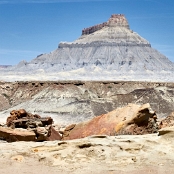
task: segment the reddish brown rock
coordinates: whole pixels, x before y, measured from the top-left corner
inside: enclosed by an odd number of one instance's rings
[[[103,22],[105,23],[100,24],[87,28],[83,29],[82,31],[82,35],[85,35],[93,33],[96,31],[97,31],[108,25],[107,22]]]
[[[53,121],[54,120],[50,117],[41,118],[39,115],[34,115],[30,113],[28,113],[23,109],[19,109],[21,110],[14,110],[9,113],[11,114],[7,119],[6,125],[11,128],[3,127],[0,136],[4,139],[8,141],[45,141],[60,140],[61,138],[60,134],[52,127]],[[28,132],[32,134],[32,137],[29,137],[29,135],[27,133]],[[22,128],[20,129],[24,131],[18,131],[17,127],[18,128]],[[17,130],[17,136],[15,133]],[[27,135],[25,135],[26,132]]]
[[[68,136],[70,131],[76,126],[76,124],[72,124],[68,126],[67,126],[63,132],[64,133],[62,133],[64,137],[67,137]]]
[[[0,127],[0,135],[1,139],[3,139],[9,142],[20,141],[36,141],[36,136],[34,132],[32,131],[23,130],[19,129],[13,129],[5,127]]]
[[[51,126],[50,125],[49,133],[47,137],[46,138],[47,142],[48,141],[61,140],[62,138],[58,132]]]
[[[23,118],[12,121],[11,122],[10,127],[14,129],[15,128],[22,128],[26,129],[30,128],[43,127],[48,125],[52,125],[53,121],[54,120],[50,117],[38,118],[31,118],[23,117]]]
[[[171,113],[171,114],[162,120],[159,124],[159,129],[165,128],[166,127],[170,127],[174,126],[174,112]]]
[[[21,110],[14,110],[10,112],[10,115],[7,119],[6,123],[8,127],[12,126],[13,125],[13,121],[16,120],[26,117],[24,118],[42,118],[40,116],[35,114],[36,115],[30,114],[32,113],[28,113],[23,109],[19,109]]]
[[[93,135],[108,135],[129,134],[144,134],[153,133],[157,132],[158,126],[157,128],[156,120],[157,116],[156,116],[155,112],[152,111],[149,104],[142,105],[142,106],[134,104],[129,104],[128,106],[121,108],[119,108],[106,114],[104,114],[100,116],[98,116],[87,122],[80,123],[75,125],[73,129],[71,126],[71,129],[67,128],[65,130],[63,134],[63,138],[64,140],[81,138]]]
[[[36,141],[48,141],[61,140],[62,136],[61,138],[60,134],[50,125],[46,127],[38,127],[34,130],[36,135]]]
[[[97,31],[103,28],[103,27],[110,26],[117,26],[129,28],[128,22],[127,21],[124,15],[122,14],[115,14],[111,15],[111,16],[108,21],[103,23],[99,24],[86,28],[82,30],[82,35],[87,35],[95,32],[96,31]]]
[[[48,141],[61,140],[61,136],[60,135],[52,126],[44,127],[37,127],[37,128],[33,130],[19,129],[14,129],[0,126],[0,138],[9,142],[22,141]]]

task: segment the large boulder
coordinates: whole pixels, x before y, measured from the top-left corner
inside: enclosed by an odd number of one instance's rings
[[[10,112],[10,115],[7,119],[6,123],[8,127],[12,126],[13,125],[13,121],[16,120],[23,118],[31,118],[29,119],[34,118],[41,118],[39,115],[35,114],[34,115],[25,111],[24,109],[19,109],[21,110],[14,110]]]
[[[106,114],[101,115],[96,117],[89,121],[80,123],[75,125],[75,124],[68,126],[63,133],[63,139],[65,140],[81,138],[93,135],[103,135],[101,134],[108,135],[130,134],[132,134],[139,135],[152,133],[156,133],[158,129],[157,123],[157,117],[155,112],[151,109],[149,104],[139,105],[133,104],[129,104],[128,106],[114,110]]]
[[[0,127],[0,138],[1,138],[7,141],[46,141],[57,140],[61,140],[61,137],[59,133],[54,129],[52,125],[53,123],[53,119],[50,117],[41,117],[38,115],[34,115],[25,111],[24,109],[19,109],[21,110],[14,110],[10,112],[10,116],[7,119],[6,123],[7,127],[3,126]]]

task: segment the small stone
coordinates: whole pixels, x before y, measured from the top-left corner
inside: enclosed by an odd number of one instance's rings
[[[24,157],[21,155],[17,155],[10,158],[13,160],[19,162],[23,162],[24,161]]]

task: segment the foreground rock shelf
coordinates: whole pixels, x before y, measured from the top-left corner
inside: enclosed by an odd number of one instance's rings
[[[59,173],[66,174],[103,174],[119,174],[140,174],[172,174],[174,169],[174,158],[173,154],[174,148],[173,143],[174,128],[171,127],[169,135],[165,129],[165,135],[158,136],[158,133],[154,134],[138,135],[101,136],[92,136],[80,139],[65,141],[32,142],[26,142],[0,143],[0,162],[1,164],[0,173],[40,173],[44,174],[49,173],[55,174]]]

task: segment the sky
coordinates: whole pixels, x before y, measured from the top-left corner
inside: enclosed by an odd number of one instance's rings
[[[23,60],[30,61],[39,55],[39,54],[48,53],[56,49],[61,41],[66,41],[71,42],[80,37],[82,29],[105,22],[110,18],[111,14],[124,14],[128,21],[131,29],[136,32],[151,43],[152,47],[156,49],[167,57],[174,63],[174,0],[99,0],[0,0],[0,65],[14,65]]]

